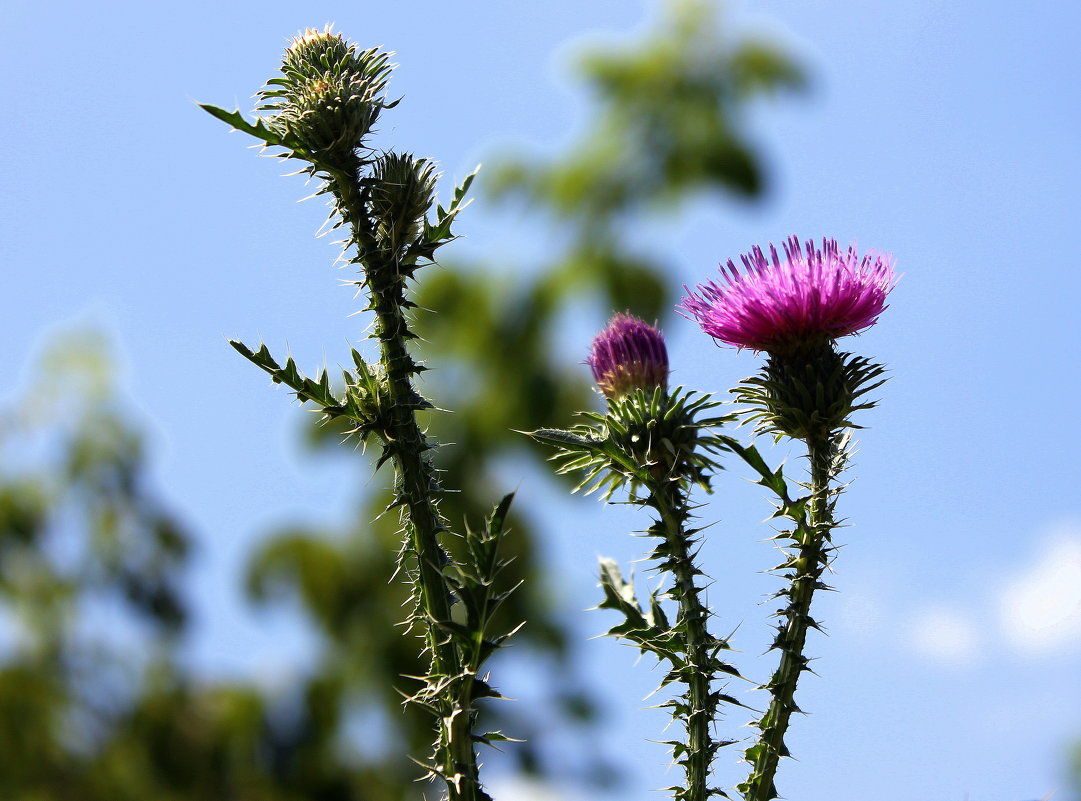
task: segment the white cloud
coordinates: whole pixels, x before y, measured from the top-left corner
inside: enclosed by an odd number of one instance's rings
[[[1027,654],[1048,655],[1081,645],[1081,524],[1060,527],[1040,547],[1031,561],[1002,586],[998,600],[999,623],[1006,641],[1016,649]]]
[[[907,642],[917,655],[946,666],[960,667],[972,662],[998,641],[1016,652],[1032,657],[1048,657],[1081,650],[1081,521],[1074,520],[1050,526],[1042,540],[999,581],[988,586],[986,594],[972,600],[969,610],[949,602],[929,605],[910,615],[902,627]],[[870,608],[845,610],[855,623],[873,616],[874,604],[865,599]]]
[[[960,610],[942,605],[926,608],[917,613],[908,626],[908,638],[916,652],[935,662],[954,667],[960,667],[973,661],[979,650],[979,638],[976,624],[972,618]]]
[[[489,784],[488,790],[495,801],[570,801],[567,795],[548,784],[534,779],[512,776],[496,777]]]

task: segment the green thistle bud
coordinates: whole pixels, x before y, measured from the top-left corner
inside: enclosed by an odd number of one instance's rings
[[[389,152],[377,159],[373,166],[369,205],[369,212],[375,227],[376,239],[387,252],[396,253],[416,240],[422,229],[425,217],[434,202],[436,177],[435,164],[425,159],[415,159],[412,155]]]
[[[323,31],[309,29],[294,38],[284,53],[280,77],[270,80],[259,94],[262,110],[275,112],[267,123],[300,145],[322,166],[349,171],[357,166],[356,150],[373,128],[382,110],[391,106],[383,95],[393,66],[389,62],[389,54],[375,49],[361,51],[328,28]]]
[[[758,429],[809,441],[824,441],[844,427],[859,428],[850,419],[853,412],[874,406],[874,402],[860,402],[861,397],[883,383],[884,368],[864,358],[837,352],[830,342],[793,352],[771,354],[759,375],[747,379],[734,391],[741,402],[749,404],[753,410],[751,418],[756,419]]]

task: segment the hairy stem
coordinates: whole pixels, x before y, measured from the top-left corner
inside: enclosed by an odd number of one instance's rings
[[[683,716],[687,735],[686,752],[681,762],[686,773],[686,788],[676,796],[683,801],[706,801],[709,795],[708,782],[712,759],[718,747],[711,737],[710,728],[717,714],[718,698],[711,692],[714,678],[713,640],[707,629],[709,613],[700,596],[700,589],[695,584],[695,576],[701,574],[694,565],[692,552],[693,541],[684,528],[689,515],[685,491],[679,482],[669,481],[651,488],[651,504],[659,513],[669,559],[664,566],[673,574],[675,582],[670,594],[679,603],[679,617],[676,628],[683,633],[686,664],[680,674],[687,686]]]
[[[397,500],[404,506],[410,548],[417,562],[416,599],[426,622],[425,638],[432,662],[431,675],[438,677],[436,694],[423,700],[436,711],[440,728],[438,751],[439,772],[446,783],[449,801],[492,801],[479,783],[479,770],[471,732],[476,714],[472,701],[473,676],[464,671],[458,648],[440,628],[451,620],[452,595],[444,571],[450,560],[439,539],[447,527],[435,503],[441,488],[428,453],[434,446],[428,442],[417,421],[416,410],[429,407],[413,386],[412,377],[419,370],[407,350],[406,340],[411,337],[406,316],[405,282],[396,263],[374,263],[370,227],[357,188],[350,179],[338,177],[334,188],[341,201],[342,213],[354,231],[376,320],[373,335],[379,343],[381,362],[385,368],[390,407],[382,437],[395,463]]]
[[[811,496],[808,525],[796,527],[796,554],[789,564],[793,570],[790,588],[787,592],[789,601],[775,646],[781,653],[780,663],[768,686],[772,697],[768,710],[760,722],[761,734],[757,744],[748,753],[752,768],[745,792],[745,801],[769,801],[778,797],[774,780],[780,757],[789,755],[783,740],[793,712],[798,711],[794,696],[799,676],[806,669],[807,661],[803,654],[808,628],[816,625],[809,613],[813,594],[826,563],[825,550],[832,526],[832,514],[829,493],[832,465],[832,445],[827,441],[808,441],[808,453],[811,466]]]

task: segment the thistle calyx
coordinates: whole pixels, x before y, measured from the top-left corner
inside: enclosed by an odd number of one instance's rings
[[[738,401],[748,406],[748,418],[754,421],[758,431],[784,435],[807,441],[826,441],[843,428],[860,428],[850,419],[855,411],[874,407],[875,402],[863,396],[885,383],[885,367],[853,354],[837,352],[830,342],[811,348],[784,354],[771,354],[758,374],[743,380],[733,391]]]
[[[649,393],[640,389],[619,397],[608,399],[606,414],[584,412],[579,415],[587,421],[569,429],[542,429],[529,434],[535,439],[554,445],[559,450],[553,458],[559,473],[579,472],[585,477],[574,490],[590,494],[598,490],[606,501],[622,488],[627,488],[633,499],[640,488],[661,481],[696,483],[708,489],[710,474],[722,468],[711,456],[725,448],[724,442],[709,430],[732,421],[732,416],[715,413],[721,403],[708,396],[678,387],[669,393],[658,387]]]

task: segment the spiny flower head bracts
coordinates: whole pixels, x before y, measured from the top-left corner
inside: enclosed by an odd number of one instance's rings
[[[659,388],[666,393],[669,368],[667,349],[663,335],[659,329],[630,314],[617,313],[592,342],[588,363],[599,388],[606,397],[613,398],[625,395],[638,389],[649,391]]]
[[[680,302],[679,312],[699,323],[704,332],[720,342],[777,354],[813,348],[872,326],[887,306],[886,298],[897,282],[890,254],[869,253],[860,257],[854,245],[842,251],[834,239],[823,239],[821,250],[809,239],[803,248],[795,235],[783,243],[784,260],[771,244],[768,255],[758,246],[741,258],[745,270],[741,271],[731,259],[721,269],[723,282],[710,281],[696,287]]]
[[[384,93],[393,67],[390,61],[390,53],[374,48],[362,51],[331,30],[329,24],[323,31],[307,29],[292,40],[284,53],[280,76],[270,80],[258,95],[261,102],[258,110],[273,112],[262,122],[282,138],[281,145],[303,149],[306,159],[316,161],[321,169],[329,168],[351,173],[359,166],[356,150],[373,128],[381,112],[395,104],[386,100]]]
[[[639,389],[608,400],[606,413],[583,412],[579,414],[585,421],[568,430],[542,429],[529,433],[534,439],[555,445],[560,452],[552,458],[559,464],[557,473],[581,473],[585,477],[575,490],[590,494],[597,490],[607,502],[619,489],[628,488],[632,499],[638,497],[639,490],[653,482],[664,480],[699,485],[708,490],[710,476],[722,467],[712,458],[726,447],[713,430],[733,421],[733,416],[719,411],[722,404],[709,395],[704,395],[678,387],[669,393],[658,387],[651,391]]]
[[[323,30],[308,28],[292,37],[283,57],[284,69],[297,71],[317,69],[321,66],[324,71],[333,65],[351,56],[351,48],[342,35],[333,32],[333,23],[328,23]]]

